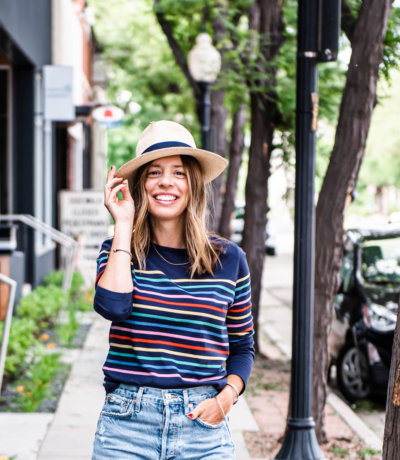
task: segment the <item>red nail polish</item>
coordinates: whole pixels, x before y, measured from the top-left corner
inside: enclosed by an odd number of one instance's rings
[[[190,419],[193,419],[193,414],[189,413],[188,416]]]

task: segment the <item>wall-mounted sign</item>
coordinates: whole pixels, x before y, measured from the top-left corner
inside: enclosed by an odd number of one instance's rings
[[[94,119],[102,125],[108,128],[112,128],[120,126],[123,124],[124,112],[123,110],[117,107],[113,106],[106,106],[102,107],[99,107],[93,110],[92,115]]]
[[[95,261],[97,257],[102,243],[108,235],[110,223],[110,216],[104,205],[104,195],[103,191],[83,190],[85,191],[60,191],[59,197],[60,213],[60,230],[71,237],[80,241],[81,245],[79,257],[82,260]]]
[[[43,66],[43,111],[44,119],[54,121],[71,121],[75,119],[75,108],[73,102],[73,68],[65,66]]]

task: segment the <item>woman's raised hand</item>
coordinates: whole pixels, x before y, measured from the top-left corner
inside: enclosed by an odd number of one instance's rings
[[[116,223],[119,222],[126,222],[133,223],[134,213],[134,203],[129,190],[128,181],[124,180],[120,177],[115,177],[115,168],[113,165],[107,174],[107,181],[104,190],[104,203]],[[119,199],[117,195],[118,191],[122,193],[123,199]]]

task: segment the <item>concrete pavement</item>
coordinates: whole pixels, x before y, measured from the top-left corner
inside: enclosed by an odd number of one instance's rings
[[[92,445],[98,417],[104,400],[103,377],[101,368],[106,356],[107,350],[109,322],[96,315],[87,337],[83,348],[75,360],[69,377],[66,383],[55,414],[0,414],[0,456],[12,457],[16,460],[87,460],[91,458]],[[258,431],[258,426],[243,396],[238,404],[234,406],[230,414],[232,432],[237,449],[237,459],[246,460],[250,458],[243,437],[243,430],[252,431]]]
[[[107,352],[107,338],[109,322],[94,314],[92,326],[87,337],[83,348],[76,357],[68,380],[65,386],[55,414],[0,414],[0,456],[12,457],[16,460],[89,460],[91,455],[92,443],[98,417],[104,398],[101,367]],[[268,258],[265,265],[261,303],[262,304],[260,323],[264,332],[280,351],[280,356],[289,358],[291,353],[291,284],[292,280],[291,255],[278,252],[278,256]],[[243,437],[243,431],[258,431],[258,426],[243,396],[241,402],[234,406],[230,415],[232,431],[237,448],[237,460],[246,460],[250,459]],[[327,402],[365,442],[370,448],[381,449],[382,441],[348,406],[331,392]],[[269,415],[268,423],[274,429],[274,414],[280,412],[286,414],[287,402],[283,401],[280,408],[274,408],[272,400],[263,402],[263,410]]]

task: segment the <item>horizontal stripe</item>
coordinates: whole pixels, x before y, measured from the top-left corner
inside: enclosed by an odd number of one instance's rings
[[[212,302],[224,305],[227,305],[228,303],[227,301],[219,300],[214,298],[210,299],[211,298],[205,297],[193,296],[189,294],[184,295],[180,295],[174,294],[174,298],[178,299],[182,298],[183,299],[194,299],[198,301],[201,300],[208,301],[212,300]],[[135,291],[144,294],[156,295],[158,297],[164,297],[171,298],[171,294],[166,294],[153,291],[151,291],[140,289],[136,286]]]
[[[134,354],[132,353],[122,353],[113,351],[109,351],[109,354],[114,355],[120,356],[124,356],[141,360],[156,361],[165,361],[172,362],[178,364],[182,364],[186,366],[198,367],[205,368],[209,367],[210,368],[219,368],[222,367],[218,364],[214,365],[215,364],[203,364],[194,362],[177,360],[170,357],[158,356],[160,357],[152,357]]]
[[[244,331],[236,333],[227,332],[229,336],[234,335],[246,336],[249,335],[250,330],[251,331],[253,331],[253,326],[250,327]]]
[[[166,316],[157,315],[141,313],[137,312],[133,312],[132,311],[131,316],[136,316],[152,318],[157,319],[161,319],[166,321],[186,323],[189,322],[193,324],[205,325],[216,329],[225,329],[225,325],[221,326],[206,322],[202,321],[194,320],[183,319],[177,318],[173,318]]]
[[[239,302],[235,302],[230,306],[232,307],[240,305],[242,305],[247,302],[250,302],[251,298],[252,297],[248,297],[248,298]]]
[[[235,296],[235,298],[236,300],[241,298],[245,296],[248,296],[249,295],[249,291],[247,291],[245,292]]]
[[[178,287],[164,286],[163,286],[140,283],[139,286],[149,288],[155,289],[154,293],[155,292],[159,291],[157,290],[164,291],[169,291],[171,296],[175,295],[175,291],[181,292],[183,290]],[[226,300],[228,301],[232,301],[232,297],[228,297],[228,296],[217,292],[213,292],[213,295]],[[204,295],[204,291],[195,291],[190,293],[193,295],[196,294]]]
[[[229,289],[229,288],[219,284],[213,285],[215,284],[202,285],[200,281],[196,286],[197,280],[193,279],[186,280],[180,280],[183,282],[189,282],[192,284],[179,287],[182,289],[194,289],[198,288],[203,289],[208,288],[217,289],[221,289],[225,291],[233,294],[235,290]],[[148,281],[158,283],[175,283],[175,281],[167,278],[152,278],[140,276],[134,277],[139,280]],[[204,281],[212,282],[215,280],[201,280]]]
[[[154,310],[162,312],[174,313],[187,315],[194,316],[198,316],[205,317],[217,320],[218,321],[225,321],[225,317],[220,317],[206,313],[200,312],[192,312],[184,310],[175,309],[171,309],[155,306],[133,303],[133,306],[139,308],[149,310]]]
[[[241,278],[236,281],[236,285],[237,285],[241,282],[249,278],[250,276],[248,273],[245,277]]]
[[[103,366],[103,370],[107,370],[119,373],[131,374],[135,375],[152,376],[163,378],[171,378],[173,377],[178,378],[183,381],[192,382],[201,382],[221,380],[225,376],[218,376],[200,379],[195,379],[182,377],[180,374],[161,374],[153,372],[141,372],[131,371],[113,368]]]
[[[221,332],[215,332],[203,329],[189,328],[175,325],[161,324],[162,323],[145,322],[134,320],[125,320],[124,323],[128,323],[140,326],[146,326],[156,328],[179,330],[187,332],[194,332],[198,334],[205,335],[210,335],[218,337],[225,339],[226,335],[222,329]],[[158,334],[158,331],[153,332]],[[194,321],[190,321],[191,323]]]
[[[231,313],[239,313],[246,310],[252,306],[251,304],[250,304],[240,309],[234,309],[230,308],[229,311]]]
[[[198,346],[185,344],[181,344],[176,342],[172,342],[161,340],[137,338],[127,336],[123,336],[115,334],[110,334],[109,337],[132,342],[144,344],[145,343],[163,345],[172,346],[172,347],[188,349],[193,350],[205,351],[222,354],[229,354],[229,351],[221,350],[216,349],[212,348]]]
[[[234,320],[244,319],[245,318],[251,315],[251,312],[248,313],[248,314],[240,316],[233,316],[227,315],[227,318]]]
[[[249,321],[242,323],[233,325],[233,324],[228,325],[228,329],[233,328],[241,327],[246,325],[250,323],[252,323],[252,317]]]
[[[165,273],[159,270],[148,270],[150,271],[145,270],[135,269],[135,273],[139,273],[152,274],[159,274],[165,276]]]
[[[157,331],[158,332],[150,331],[144,331],[136,329],[133,329],[116,326],[112,326],[111,329],[115,330],[119,330],[131,332],[136,334],[153,335],[171,337],[191,341],[203,342],[223,346],[229,346],[229,342],[220,342],[207,339],[203,338],[196,338],[189,336],[180,335],[174,334],[164,333]]]
[[[114,364],[120,364],[126,366],[136,367],[140,367],[142,363],[137,363],[121,361],[118,360],[108,359],[107,358],[106,362]],[[205,376],[209,376],[214,374],[204,372],[196,371],[192,369],[189,370],[179,369],[179,372],[183,374],[195,374]],[[177,370],[175,366],[167,366],[155,365],[147,364],[148,369],[149,368],[158,369],[163,370],[161,369],[172,370]]]
[[[246,284],[239,287],[236,287],[235,290],[235,294],[238,291],[242,290],[249,287],[250,285],[249,281],[247,284],[246,282]]]
[[[193,354],[174,351],[168,349],[158,348],[149,348],[139,347],[131,345],[125,344],[120,344],[113,342],[109,344],[117,348],[127,348],[139,351],[152,352],[150,353],[157,352],[161,352],[166,354],[170,354],[180,356],[185,356],[198,359],[207,360],[211,360],[222,361],[226,358],[224,357],[207,356],[201,355]]]
[[[223,282],[231,284],[235,286],[236,284],[234,281],[226,279],[192,279],[188,278],[190,279],[172,279],[171,281],[175,283],[184,282],[201,282],[199,283],[206,282]]]
[[[137,299],[155,302],[168,305],[172,305],[182,307],[180,306],[188,307],[192,307],[208,309],[223,313],[227,312],[225,311],[227,310],[217,307],[208,305],[193,303],[180,303],[182,302],[177,303],[176,301],[169,301],[158,299],[147,297],[135,295],[134,298]]]

